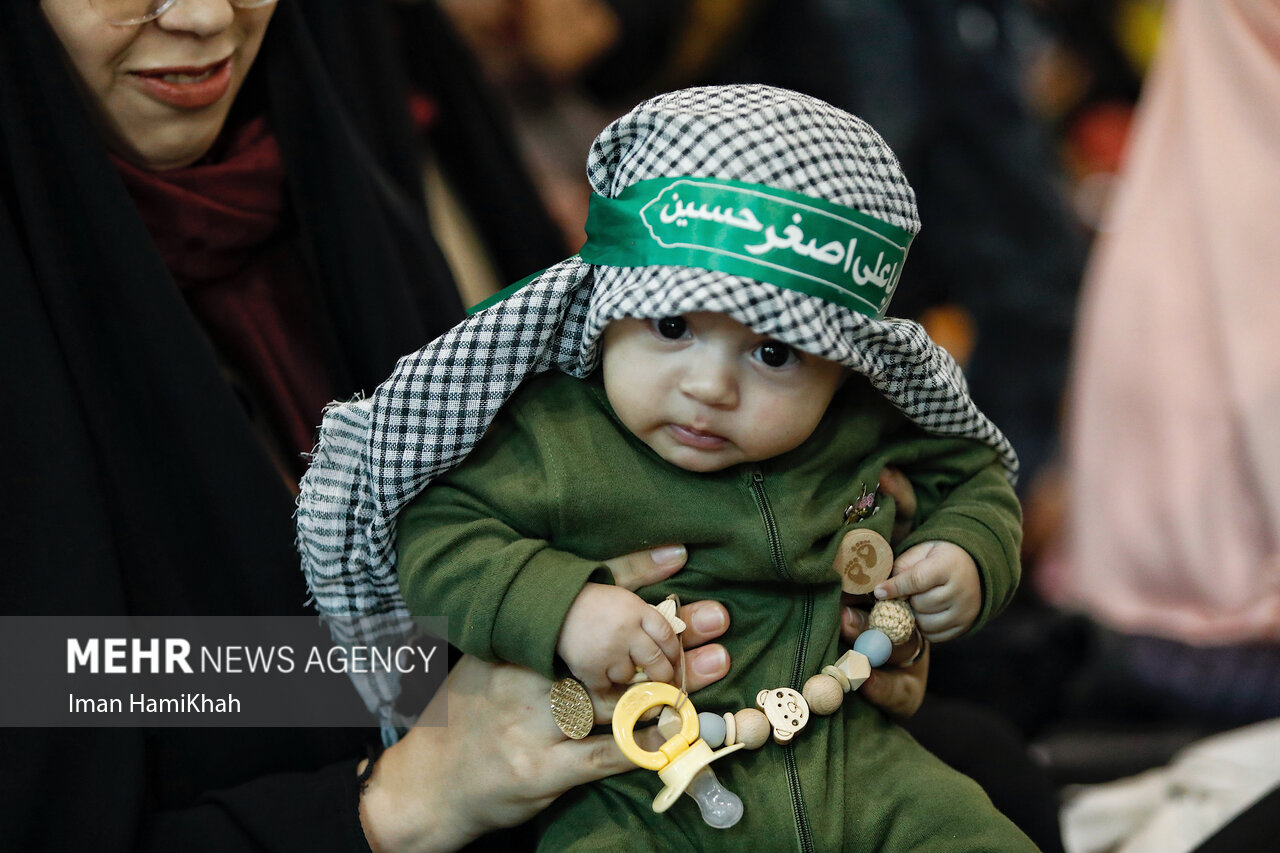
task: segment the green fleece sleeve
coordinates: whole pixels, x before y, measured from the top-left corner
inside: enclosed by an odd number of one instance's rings
[[[398,572],[401,590],[413,616],[445,615],[452,644],[485,660],[504,660],[531,668],[550,678],[554,676],[556,643],[568,609],[587,581],[612,582],[606,566],[549,547],[545,479],[535,440],[510,417],[500,416],[469,458],[456,469],[435,482],[400,513],[397,529]]]
[[[1020,552],[1022,548],[1022,510],[1000,464],[993,464],[956,486],[936,510],[902,542],[902,551],[921,542],[938,541],[951,542],[966,550],[978,566],[978,575],[982,580],[982,608],[970,631],[976,631],[1009,606],[1022,575]]]
[[[1015,493],[993,449],[974,440],[928,436],[919,432],[894,446],[884,462],[900,468],[914,486],[918,503],[915,529],[894,549],[898,553],[924,541],[948,541],[966,550],[977,564],[983,591],[983,604],[971,631],[979,629],[1008,606],[1020,582],[1021,508]]]

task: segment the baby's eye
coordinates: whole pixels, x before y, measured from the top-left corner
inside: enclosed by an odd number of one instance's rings
[[[769,367],[780,368],[799,361],[799,357],[795,350],[791,347],[778,341],[766,341],[757,347],[754,354],[761,361]]]
[[[653,321],[653,326],[658,335],[664,338],[673,340],[681,338],[685,336],[688,330],[687,323],[681,316],[659,318]]]

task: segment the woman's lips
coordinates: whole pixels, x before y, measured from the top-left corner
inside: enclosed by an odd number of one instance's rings
[[[155,99],[175,107],[185,109],[195,109],[209,106],[219,101],[228,92],[231,82],[231,59],[229,58],[200,67],[173,67],[150,69],[130,72],[140,83],[143,91]]]
[[[715,434],[676,424],[668,424],[668,430],[672,436],[678,443],[695,449],[706,450],[718,449],[727,443],[727,439]]]

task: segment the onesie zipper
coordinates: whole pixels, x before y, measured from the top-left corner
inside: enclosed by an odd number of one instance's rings
[[[772,562],[776,572],[785,580],[794,582],[794,578],[787,567],[775,518],[764,485],[764,477],[762,471],[754,470],[751,476],[750,488],[765,528]],[[795,819],[800,848],[805,853],[814,853],[812,834],[799,782],[798,767],[794,752],[794,746],[783,747],[783,758]],[[794,659],[790,687],[795,690],[799,690],[806,664],[808,637],[811,630],[814,602],[812,591],[807,586],[802,611],[801,629]]]
[[[795,581],[787,568],[775,519],[766,493],[764,489],[764,478],[762,472],[757,470],[752,472],[751,487],[752,494],[764,524],[772,562],[775,570],[782,578],[788,581]]]

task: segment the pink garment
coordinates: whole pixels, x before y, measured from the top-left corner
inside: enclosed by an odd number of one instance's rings
[[[1280,640],[1280,129],[1280,0],[1185,0],[1167,5],[1163,43],[1144,89],[1119,193],[1091,260],[1081,307],[1068,421],[1071,525],[1062,564],[1046,574],[1044,594],[1057,604],[1078,607],[1113,630],[1166,637],[1198,645]]]

